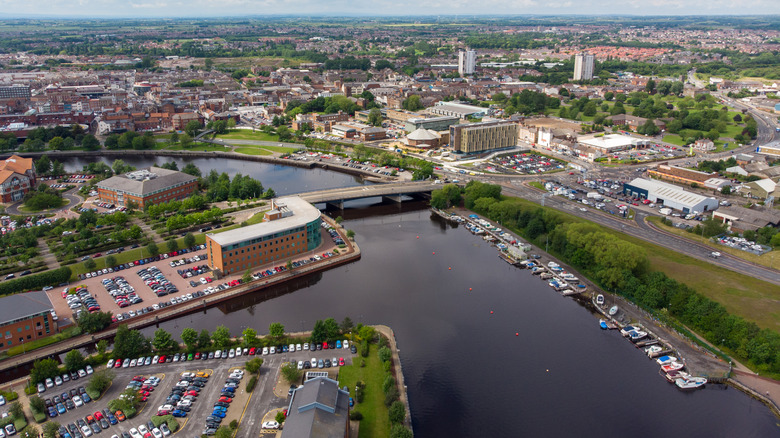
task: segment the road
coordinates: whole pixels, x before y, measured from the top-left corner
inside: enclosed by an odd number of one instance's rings
[[[48,213],[55,213],[61,211],[66,210],[84,201],[80,196],[77,195],[78,191],[78,188],[74,188],[62,193],[63,198],[68,199],[68,204],[64,206],[57,208],[49,210],[45,210],[37,213],[43,214]],[[27,213],[19,211],[18,208],[22,203],[22,201],[6,207],[6,213],[12,215],[28,215],[31,213]]]
[[[557,196],[545,196],[544,205],[577,216],[584,218],[599,224],[658,245],[668,248],[706,262],[775,284],[780,286],[780,272],[763,266],[753,264],[725,253],[718,259],[709,258],[712,249],[708,247],[672,234],[665,233],[652,227],[645,221],[647,213],[636,211],[636,222],[630,222],[590,209],[582,213],[577,204]],[[543,193],[519,183],[502,183],[503,193],[541,203]]]

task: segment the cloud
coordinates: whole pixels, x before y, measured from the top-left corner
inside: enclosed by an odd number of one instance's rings
[[[166,7],[169,5],[166,3],[159,2],[155,3],[131,3],[131,7],[137,9],[161,9]]]

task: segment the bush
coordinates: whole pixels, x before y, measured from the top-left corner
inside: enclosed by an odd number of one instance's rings
[[[176,432],[178,430],[179,426],[178,420],[171,415],[159,416],[151,416],[151,420],[155,427],[159,427],[161,424],[165,423],[172,432]]]
[[[389,409],[389,418],[392,423],[401,423],[405,420],[406,412],[405,407],[403,403],[399,401],[394,401]]]
[[[389,361],[384,361],[386,362],[382,362],[383,368],[386,373],[389,373],[391,369],[392,363]]]
[[[48,285],[55,285],[69,280],[72,274],[70,267],[63,267],[58,269],[46,271],[39,274],[30,275],[13,280],[0,283],[0,296],[31,290],[39,290]]]
[[[389,407],[394,402],[399,399],[399,392],[396,386],[394,386],[390,388],[386,394],[385,401],[385,405]]]
[[[281,424],[285,421],[286,417],[284,414],[284,412],[278,411],[275,417],[275,421],[276,421]]]
[[[355,399],[357,403],[362,403],[364,399],[364,391],[363,387],[359,386],[357,387],[356,388],[355,395]]]
[[[393,376],[388,375],[385,379],[383,383],[383,391],[386,395],[392,386],[393,388],[396,384],[396,381]]]
[[[350,414],[350,420],[357,421],[358,421],[362,420],[363,416],[361,412],[357,411],[352,411]]]
[[[0,391],[0,395],[1,395],[5,398],[7,402],[10,402],[18,399],[18,393],[14,391]],[[36,390],[37,392],[37,387]]]
[[[247,392],[252,392],[254,389],[257,383],[258,377],[256,376],[252,376],[248,381],[246,385],[246,388]]]
[[[391,351],[388,347],[384,346],[378,350],[378,354],[380,361],[385,362],[386,362],[390,360],[392,356],[392,352]],[[383,337],[379,339],[384,339]]]
[[[234,430],[238,428],[238,421],[235,419],[229,423],[229,428]]]
[[[369,353],[369,349],[368,340],[363,340],[365,341],[361,342],[360,349],[360,355],[363,357],[367,357]]]
[[[262,358],[258,358],[256,357],[246,362],[245,367],[248,373],[255,374],[259,373],[261,367],[263,363],[263,359]]]

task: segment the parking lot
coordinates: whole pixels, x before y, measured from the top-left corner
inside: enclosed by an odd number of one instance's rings
[[[123,320],[145,313],[152,312],[163,306],[173,305],[238,285],[243,273],[216,280],[209,270],[193,272],[189,277],[183,278],[178,270],[189,270],[207,265],[206,249],[198,249],[184,254],[161,256],[159,261],[141,264],[118,271],[110,272],[72,283],[68,287],[83,286],[97,303],[100,311],[110,312]],[[156,267],[161,275],[173,285],[176,291],[159,297],[138,273],[144,269],[148,271],[152,267]],[[304,260],[308,263],[317,263],[322,261],[323,255],[332,254],[337,245],[328,230],[321,228],[323,244],[315,250],[300,255],[292,261]],[[71,308],[63,295],[64,287],[55,287],[47,292],[57,314],[64,322],[75,321],[74,313],[79,310]],[[102,281],[123,276],[124,282],[141,301],[134,299],[125,294],[128,300],[120,300],[110,294]],[[253,272],[267,276],[272,276],[278,268],[284,271],[286,260],[256,268]],[[197,256],[200,260],[171,267],[171,262],[191,259]],[[102,259],[97,258],[97,266],[101,267]]]
[[[544,156],[533,154],[522,153],[520,154],[509,154],[496,157],[486,162],[475,164],[474,168],[481,171],[493,173],[526,175],[535,174],[539,174],[556,170],[564,169],[567,164],[563,162]]]
[[[162,405],[171,404],[166,400],[184,373],[208,372],[209,377],[189,407],[186,417],[177,418],[185,436],[200,436],[204,430],[206,418],[211,415],[215,404],[220,398],[226,380],[233,371],[243,368],[245,362],[255,357],[262,357],[264,361],[258,382],[252,394],[247,394],[245,388],[249,376],[245,374],[238,384],[221,424],[226,425],[234,419],[241,423],[239,436],[259,436],[264,418],[272,410],[285,408],[288,404],[287,387],[274,392],[281,365],[288,361],[319,360],[344,358],[346,364],[351,364],[354,354],[347,348],[314,351],[306,350],[254,356],[243,355],[232,358],[169,362],[144,366],[112,368],[115,377],[111,386],[101,398],[71,409],[53,419],[64,426],[79,420],[107,408],[109,401],[118,398],[135,376],[141,376],[145,379],[155,375],[160,379],[159,384],[149,393],[147,401],[139,408],[139,412],[134,418],[110,424],[108,428],[99,432],[108,436],[130,434],[130,430],[146,424]],[[39,395],[46,400],[88,385],[88,376],[49,389]],[[317,371],[328,371],[333,378],[338,376],[338,366],[329,368],[317,369]]]

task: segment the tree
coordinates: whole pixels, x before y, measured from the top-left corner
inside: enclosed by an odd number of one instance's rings
[[[211,337],[208,330],[203,328],[198,337],[198,348],[202,349],[206,349],[211,347],[212,341],[211,342]]]
[[[38,430],[35,426],[31,425],[29,425],[23,429],[20,434],[20,438],[40,438],[40,435]]]
[[[645,90],[649,93],[651,94],[655,91],[656,85],[655,81],[653,79],[649,79],[646,84]]]
[[[412,431],[407,428],[401,424],[394,424],[391,429],[390,434],[390,438],[413,438]]]
[[[49,142],[49,148],[53,150],[61,150],[63,145],[64,139],[61,137],[53,137]]]
[[[245,367],[248,372],[253,374],[257,374],[259,371],[264,361],[261,357],[256,357],[246,362]]]
[[[153,348],[158,352],[168,352],[178,350],[178,345],[170,333],[163,329],[160,328],[155,331],[152,343]]]
[[[614,97],[614,93],[610,91],[609,91],[604,94],[604,99],[607,101],[611,101]]]
[[[656,124],[652,120],[648,119],[638,130],[638,132],[648,136],[652,136],[657,135],[660,131]]]
[[[200,169],[194,164],[192,163],[187,163],[182,170],[183,173],[186,173],[193,176],[200,177],[202,176]]]
[[[24,417],[24,414],[23,409],[21,405],[18,401],[16,401],[9,406],[9,411],[8,411],[11,417],[16,420],[16,419],[20,419]]]
[[[247,327],[242,333],[243,340],[245,345],[248,346],[252,346],[256,343],[257,339],[257,333],[255,329]]]
[[[96,262],[91,258],[89,259],[87,259],[84,263],[84,267],[89,271],[93,271],[97,266]]]
[[[723,186],[721,189],[721,194],[726,195],[730,195],[731,193],[731,186]]]
[[[280,141],[284,141],[289,140],[292,136],[292,135],[289,129],[285,126],[279,126],[276,130],[276,132]]]
[[[113,371],[107,369],[94,373],[86,387],[95,393],[102,394],[110,385],[115,376]]]
[[[57,438],[60,425],[59,423],[51,420],[44,423],[43,428],[43,438]],[[43,412],[45,411],[40,411]]]
[[[102,339],[96,343],[96,349],[99,355],[103,356],[105,354],[109,344],[107,340],[103,339]]]
[[[406,410],[404,404],[400,401],[396,401],[389,407],[389,418],[391,423],[395,423],[399,424],[402,423],[405,419],[406,414]]]
[[[378,351],[378,355],[381,362],[385,362],[390,360],[392,358],[392,354],[391,350],[387,347],[386,346],[381,348]]]
[[[297,369],[297,365],[291,362],[282,366],[281,370],[282,374],[286,381],[292,384],[299,381],[301,377],[301,371]]]
[[[283,338],[285,334],[285,330],[284,326],[280,323],[276,322],[269,324],[269,336],[277,340]]]
[[[188,350],[192,351],[197,347],[198,341],[198,333],[194,328],[187,327],[182,330],[181,337],[183,343],[187,346]]]
[[[66,371],[73,372],[79,370],[85,366],[85,360],[81,352],[76,349],[72,349],[66,354],[64,362]]]
[[[184,130],[188,136],[193,137],[197,134],[197,132],[201,127],[201,123],[198,121],[193,120],[189,122],[188,122]]]
[[[350,331],[353,327],[353,321],[347,315],[342,321],[340,325],[340,328],[342,333],[346,333]]]
[[[194,246],[195,244],[196,239],[192,232],[188,232],[184,237],[184,244],[186,248],[190,248]]]
[[[189,134],[185,133],[180,136],[180,140],[179,140],[182,147],[183,148],[188,148],[192,146],[193,142],[193,138]]]
[[[106,257],[105,262],[108,267],[115,267],[117,264],[118,263],[116,258],[114,255],[110,255]]]
[[[35,169],[38,174],[45,174],[50,172],[52,167],[51,161],[47,155],[43,155],[39,160],[35,162]]]
[[[168,252],[172,252],[178,250],[179,248],[177,239],[174,238],[167,241],[166,244],[168,251]]]
[[[350,229],[349,231],[348,229],[346,234],[349,239],[354,239],[355,235],[355,233],[354,231]]]
[[[159,249],[155,242],[150,242],[147,246],[146,248],[149,254],[153,257],[158,255],[159,253]]]
[[[213,59],[211,58],[206,58],[204,62],[204,66],[206,71],[211,71],[213,67],[214,63]]]
[[[96,312],[94,313],[82,313],[77,322],[82,331],[89,333],[95,333],[103,330],[111,324],[112,320],[112,314],[109,312]]]
[[[220,426],[217,430],[215,434],[215,438],[232,438],[233,436],[233,430],[226,426]]]
[[[420,110],[424,108],[424,106],[419,95],[412,95],[405,99],[402,103],[402,108],[411,111],[416,111]]]
[[[36,395],[29,398],[29,404],[32,409],[40,413],[45,413],[46,411],[45,401],[40,397]]]
[[[129,358],[138,357],[151,351],[151,346],[148,340],[138,331],[129,329],[126,324],[122,324],[117,329],[115,337],[113,354],[114,358]]]
[[[220,348],[224,348],[228,346],[230,342],[230,333],[228,328],[223,325],[219,325],[215,330],[211,337],[215,347]]]
[[[247,269],[242,276],[241,280],[243,284],[244,283],[248,283],[252,281],[253,279],[251,269]]]
[[[169,143],[172,144],[178,143],[180,139],[179,136],[178,132],[174,130],[171,134],[169,138]]]
[[[368,119],[368,123],[373,126],[381,126],[382,122],[382,116],[381,112],[378,108],[374,108],[369,111]]]

